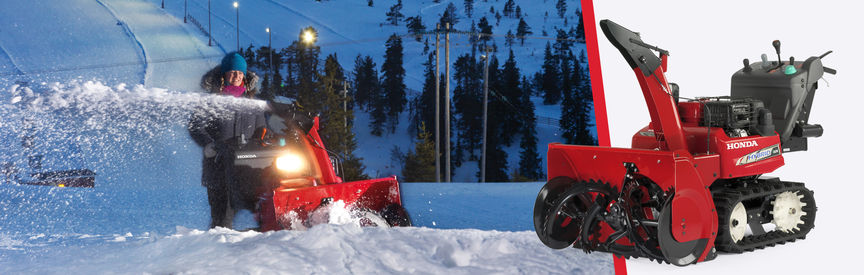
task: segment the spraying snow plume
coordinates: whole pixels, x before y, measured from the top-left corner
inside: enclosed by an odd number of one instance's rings
[[[263,101],[235,98],[208,94],[181,92],[155,88],[145,88],[140,85],[130,87],[124,84],[109,87],[97,82],[54,83],[35,88],[15,84],[6,91],[7,97],[0,99],[0,127],[3,131],[4,140],[18,140],[22,142],[5,142],[0,149],[4,152],[0,163],[15,163],[17,168],[32,166],[33,156],[39,156],[39,169],[68,169],[77,166],[128,166],[162,150],[166,142],[175,139],[186,139],[185,127],[191,114],[197,112],[215,116],[230,115],[236,109],[263,109],[266,105]]]

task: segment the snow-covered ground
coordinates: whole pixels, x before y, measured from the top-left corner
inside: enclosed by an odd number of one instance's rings
[[[403,184],[403,201],[417,228],[359,228],[352,224],[315,226],[307,231],[259,233],[218,229],[206,231],[209,217],[204,188],[200,186],[200,149],[189,140],[185,130],[188,113],[210,106],[261,105],[260,101],[238,100],[193,93],[203,72],[216,65],[227,47],[232,49],[233,28],[219,27],[216,47],[207,47],[207,38],[194,24],[183,24],[174,0],[166,11],[157,7],[158,1],[73,1],[5,3],[0,13],[0,25],[13,27],[0,29],[0,113],[0,161],[27,167],[27,154],[22,151],[21,136],[30,135],[22,120],[38,130],[37,141],[57,163],[46,160],[45,164],[84,166],[97,172],[95,189],[36,187],[0,182],[0,274],[182,273],[434,273],[562,273],[607,274],[613,271],[609,254],[584,254],[575,250],[552,251],[541,244],[532,231],[531,208],[541,183],[444,184],[412,183]],[[337,27],[357,27],[354,23],[341,25],[332,18],[354,19],[353,9],[311,9],[315,2],[268,1],[241,29],[244,36],[265,26],[256,20],[287,22],[299,18],[318,22],[324,48],[326,30],[343,41],[369,38]],[[366,46],[352,43],[354,50],[332,46],[349,71],[354,56]],[[376,156],[390,154],[374,150],[362,156],[376,165],[366,165],[384,175],[399,171],[378,168]],[[409,145],[411,139],[398,135],[371,142]],[[236,228],[251,227],[254,221],[248,211],[237,218]],[[214,13],[214,22],[231,23],[232,9]],[[286,46],[305,23],[293,26],[278,47]],[[441,12],[443,6],[424,9],[406,1],[406,7],[426,13]],[[190,14],[200,13],[206,1],[190,1]],[[419,87],[419,70],[409,73],[409,87]],[[415,52],[405,61],[418,68],[423,59]],[[380,52],[366,53],[380,59],[383,54],[382,41],[374,41]],[[365,30],[366,35],[385,33],[380,30]],[[541,131],[541,152],[545,152],[545,139]],[[383,19],[383,7],[374,11]],[[558,113],[551,105],[546,113]],[[263,34],[255,43],[262,46]],[[388,138],[398,142],[380,142]]]

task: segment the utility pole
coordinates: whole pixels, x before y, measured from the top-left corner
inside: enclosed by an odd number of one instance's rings
[[[233,5],[236,11],[236,23],[237,41],[237,51],[239,52],[241,48],[240,49],[239,30],[239,7],[238,2],[234,1]]]
[[[211,0],[208,0],[208,46],[212,46],[212,31],[211,14],[212,16],[211,7]]]
[[[343,80],[343,114],[345,134],[343,135],[344,141],[344,150],[343,155],[348,155],[348,138],[350,131],[347,124],[347,100],[348,84],[347,80]]]
[[[435,158],[436,178],[436,182],[441,182],[440,155],[440,70],[439,66],[440,46],[440,23],[436,24],[435,35],[436,35],[435,40],[436,49],[435,54],[435,125]]]
[[[347,81],[343,80],[343,111],[345,115],[344,116],[344,126],[347,132],[347,99],[348,85]]]
[[[446,137],[445,146],[445,182],[451,182],[451,172],[450,131],[450,68],[449,64],[450,58],[449,59],[450,37],[449,33],[450,31],[450,23],[445,23],[446,32],[445,35],[445,52],[446,66],[445,68],[446,80],[445,88],[446,92],[445,101],[445,139]]]
[[[486,182],[486,175],[487,143],[487,122],[488,88],[488,71],[489,63],[490,55],[489,57],[490,48],[486,46],[485,51],[485,55],[483,56],[485,60],[484,75],[484,80],[483,111],[483,125],[482,146],[481,169],[481,182]]]

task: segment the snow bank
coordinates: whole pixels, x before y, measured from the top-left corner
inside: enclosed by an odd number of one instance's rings
[[[0,266],[0,273],[46,273],[81,274],[112,273],[196,274],[220,273],[225,274],[265,274],[269,273],[312,274],[330,273],[337,274],[401,274],[405,273],[444,274],[612,274],[613,270],[610,255],[602,253],[586,254],[574,249],[552,250],[542,245],[532,231],[510,232],[467,230],[441,230],[426,228],[378,228],[325,224],[313,227],[307,231],[241,232],[219,228],[206,231],[178,228],[176,234],[159,237],[153,236],[116,242],[108,242],[76,247],[59,247],[39,253],[14,257]]]

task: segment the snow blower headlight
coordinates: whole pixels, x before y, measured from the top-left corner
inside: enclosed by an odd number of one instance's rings
[[[301,171],[306,168],[306,162],[303,157],[297,154],[292,153],[288,153],[281,156],[276,159],[276,168],[283,172],[296,173]]]

